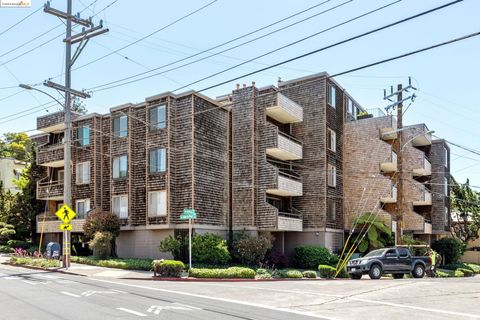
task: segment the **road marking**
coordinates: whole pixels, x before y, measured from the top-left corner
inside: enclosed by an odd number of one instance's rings
[[[84,292],[80,295],[87,297],[96,294],[113,294],[126,293],[124,292],[119,290],[103,291],[101,291],[89,290]]]
[[[60,292],[65,295],[67,295],[73,297],[80,298],[81,296],[68,292],[64,291]]]
[[[175,294],[194,297],[209,300],[219,301],[242,305],[243,305],[261,308],[269,310],[279,311],[294,314],[313,317],[316,318],[328,320],[332,320],[333,318],[317,315],[312,312],[306,312],[277,307],[266,305],[241,301],[230,299],[213,297],[190,293],[172,290],[163,289],[131,284],[124,283],[107,280],[92,278],[88,280],[107,283],[125,286],[138,288]]]
[[[115,308],[118,310],[126,312],[132,314],[142,317],[146,317],[147,315],[136,311],[124,308]]]
[[[384,305],[401,308],[404,308],[424,311],[429,312],[433,312],[437,313],[453,315],[467,317],[480,319],[480,315],[461,313],[458,312],[427,308],[414,306],[409,305],[386,302],[376,300],[372,300],[359,298],[355,298],[351,297],[352,298],[347,298],[345,299],[351,300],[368,303]]]
[[[32,281],[26,280],[21,280],[24,282],[32,285],[36,285],[37,283]]]
[[[174,310],[191,311],[196,310],[194,309],[201,310],[200,308],[190,307],[190,306],[178,304],[179,305],[169,306],[150,306],[147,310],[147,312],[157,314],[155,315],[159,315],[162,310]]]
[[[17,280],[22,278],[18,276],[6,276],[8,277],[4,277],[3,279],[8,280]]]
[[[38,277],[49,279],[62,279],[61,277],[52,275],[35,275]]]

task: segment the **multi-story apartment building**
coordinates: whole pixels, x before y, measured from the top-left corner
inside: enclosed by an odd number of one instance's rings
[[[373,117],[369,117],[346,123],[345,130],[345,151],[352,160],[345,163],[345,191],[348,195],[345,205],[345,230],[351,229],[356,216],[365,212],[373,212],[392,227],[392,231],[396,232],[399,212],[403,218],[401,227],[403,234],[408,234],[418,239],[429,242],[437,237],[448,233],[450,224],[449,213],[449,148],[444,140],[432,140],[431,131],[423,124],[406,126],[398,131],[396,118],[391,115],[385,115],[380,109],[368,110]],[[403,167],[400,173],[397,163],[398,152],[401,152]],[[403,136],[402,145],[398,145],[401,131]],[[401,198],[396,194],[404,194]]]
[[[326,72],[259,88],[254,85],[238,87],[227,95],[214,100],[193,91],[180,94],[167,93],[144,99],[143,103],[127,104],[112,108],[108,114],[74,115],[72,150],[72,201],[78,216],[73,222],[74,241],[80,239],[85,216],[93,210],[113,212],[119,216],[122,225],[117,247],[119,256],[142,257],[159,257],[158,243],[168,235],[184,235],[187,225],[178,219],[184,208],[194,208],[199,215],[193,227],[197,233],[213,232],[228,238],[235,231],[244,230],[251,233],[270,232],[276,237],[275,248],[289,254],[298,244],[319,244],[336,251],[342,247],[344,235],[352,205],[348,201],[355,188],[348,186],[346,172],[352,162],[359,162],[345,137],[354,126],[363,125],[383,147],[379,152],[388,152],[388,143],[373,135],[376,129],[368,128],[364,120],[356,120],[356,114],[363,110]],[[36,137],[38,163],[46,168],[45,178],[38,182],[37,197],[48,202],[48,215],[39,215],[37,230],[47,232],[46,241],[59,239],[58,223],[52,215],[63,199],[63,112],[37,118],[37,128],[45,133]],[[391,183],[385,178],[386,189],[391,190]]]
[[[13,193],[16,193],[20,191],[19,187],[14,183],[15,180],[19,180],[22,173],[25,168],[26,164],[25,162],[21,161],[11,158],[0,158],[0,182],[2,182],[2,185],[5,190],[8,190]]]

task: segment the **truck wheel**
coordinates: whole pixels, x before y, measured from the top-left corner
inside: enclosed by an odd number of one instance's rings
[[[382,274],[382,268],[377,264],[375,264],[371,266],[369,273],[369,277],[372,279],[380,279]]]
[[[401,279],[405,276],[404,275],[403,273],[396,273],[398,274],[393,274],[393,278],[396,279]]]
[[[362,275],[356,274],[350,274],[351,279],[358,280],[360,280],[362,277]]]
[[[423,265],[420,264],[416,264],[412,272],[412,276],[415,278],[423,278],[425,273],[425,269]]]

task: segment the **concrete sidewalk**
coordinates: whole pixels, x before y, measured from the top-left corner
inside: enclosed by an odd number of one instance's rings
[[[151,280],[153,276],[153,271],[127,270],[95,266],[88,265],[75,263],[71,263],[71,265],[69,269],[61,268],[49,269],[50,271],[54,271],[78,275],[92,277],[101,277],[106,278],[125,279]],[[0,263],[7,263],[10,257],[7,255],[0,255]]]

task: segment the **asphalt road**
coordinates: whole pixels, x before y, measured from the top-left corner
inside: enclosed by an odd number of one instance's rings
[[[423,319],[480,319],[480,277],[447,279],[360,280],[257,282],[175,282],[130,280],[102,277],[83,277],[0,265],[0,319],[134,319],[143,317],[165,319],[361,319]]]

